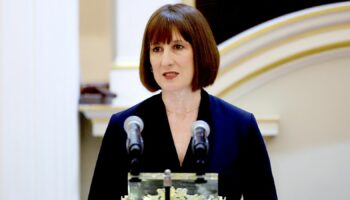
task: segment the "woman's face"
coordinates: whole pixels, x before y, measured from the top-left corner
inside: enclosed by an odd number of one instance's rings
[[[160,87],[163,91],[172,91],[187,90],[192,88],[191,85],[194,73],[193,54],[193,50],[191,44],[184,40],[184,39],[177,31],[173,31],[172,35],[172,39],[169,44],[163,43],[155,43],[150,45],[150,60],[152,67],[154,77],[156,81]]]

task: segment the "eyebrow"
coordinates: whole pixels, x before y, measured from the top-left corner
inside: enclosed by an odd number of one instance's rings
[[[183,39],[178,39],[180,40],[176,40],[170,41],[176,43],[178,42],[185,43],[187,42],[187,41]]]
[[[191,45],[190,42],[186,41],[188,40],[182,39],[176,39],[178,40],[174,40],[169,43],[176,43],[187,44]]]
[[[170,41],[169,45],[171,43],[188,43],[186,40],[182,39],[179,39],[175,40]],[[157,42],[153,43],[150,43],[150,45],[158,45],[163,43],[161,42]]]

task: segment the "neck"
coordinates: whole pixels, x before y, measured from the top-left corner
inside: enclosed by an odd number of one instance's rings
[[[166,108],[167,112],[172,113],[181,114],[185,114],[193,112],[198,110],[200,102],[201,96],[201,90],[197,90],[197,91],[182,92],[178,93],[166,92],[162,92],[162,98]]]

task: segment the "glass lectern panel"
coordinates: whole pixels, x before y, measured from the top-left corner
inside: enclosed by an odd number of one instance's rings
[[[218,196],[218,173],[208,173],[202,176],[198,176],[194,173],[171,173],[171,187],[164,187],[164,173],[141,173],[137,176],[132,176],[130,173],[128,176],[128,196],[124,199],[133,200],[151,200],[155,199],[160,200],[167,200],[170,196],[170,200],[174,199],[179,200],[185,199],[202,200],[218,200],[223,198]]]

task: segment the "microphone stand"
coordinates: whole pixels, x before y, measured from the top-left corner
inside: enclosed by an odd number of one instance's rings
[[[197,171],[196,172],[197,178],[195,181],[195,183],[205,183],[207,182],[204,177],[205,173],[206,165],[206,157],[208,148],[208,144],[197,144],[194,149],[194,154],[196,163],[196,167]]]
[[[131,178],[129,181],[132,182],[141,182],[141,179],[139,177],[140,173],[139,164],[140,162],[138,158],[133,158],[132,160],[131,158],[130,165],[130,173],[132,177]]]
[[[205,173],[206,166],[206,162],[207,148],[208,148],[207,145],[202,144],[198,144],[197,146],[193,148],[194,157],[195,157],[196,172],[197,178],[195,181],[195,183],[205,183],[207,182],[204,177]]]
[[[142,181],[140,178],[140,158],[141,154],[135,154],[132,150],[130,153],[130,173],[131,177],[129,180],[129,198],[133,200],[142,200],[143,196],[142,187]]]
[[[205,169],[206,163],[205,159],[201,158],[197,158],[199,159],[196,159],[196,167],[197,165],[196,169],[197,169],[196,173],[197,179],[196,177],[195,183],[207,183],[207,180],[205,180]]]
[[[130,173],[132,177],[130,180],[130,182],[141,182],[141,179],[139,178],[140,174],[140,163],[141,151],[136,150],[134,151],[130,151]]]
[[[206,168],[206,159],[209,147],[209,143],[207,138],[210,132],[210,130],[209,126],[205,121],[200,120],[196,121],[192,124],[192,134],[193,132],[192,141],[192,150],[195,158],[197,173],[196,171],[197,178],[194,183],[205,183],[207,182],[204,177]]]
[[[208,146],[207,142],[203,143],[200,143],[195,146],[194,145],[193,151],[196,163],[195,162],[197,171],[196,172],[197,178],[195,181],[195,183],[205,183],[208,181],[204,178],[206,167],[206,158],[209,146],[208,148]]]
[[[140,182],[139,176],[140,172],[140,159],[142,155],[143,147],[143,142],[141,134],[142,131],[144,126],[142,119],[137,116],[129,116],[124,122],[124,129],[128,136],[126,141],[126,145],[127,151],[129,155],[130,161],[130,173],[132,176],[130,182]]]

